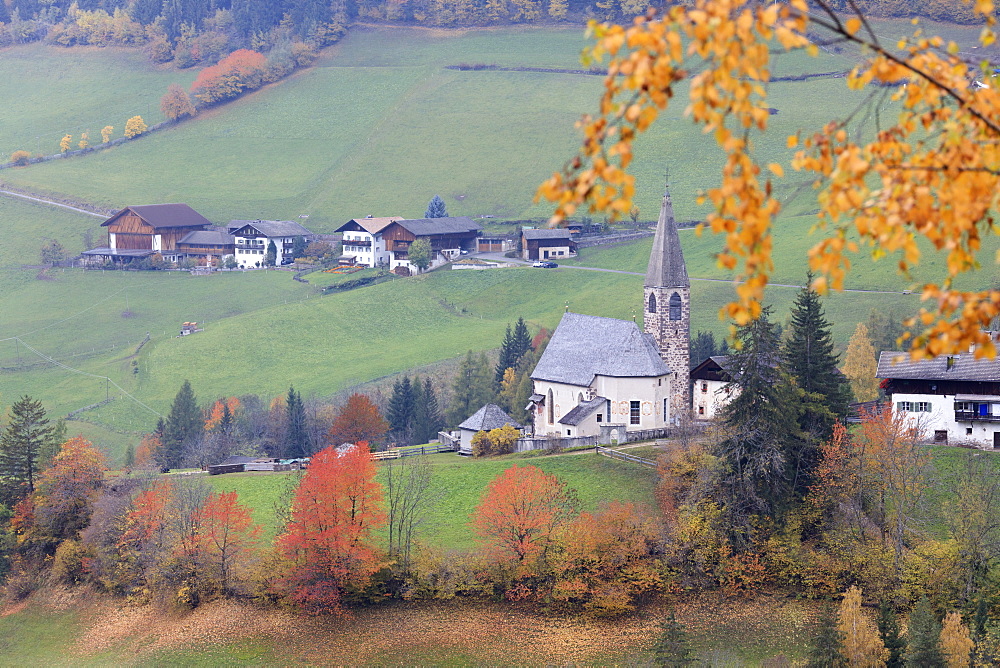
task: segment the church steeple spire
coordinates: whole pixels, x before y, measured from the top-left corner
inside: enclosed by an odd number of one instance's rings
[[[664,194],[654,239],[653,247],[644,284],[645,287],[668,287],[689,288],[690,284],[677,230],[670,194],[667,186]]]
[[[665,190],[644,285],[644,330],[656,340],[662,358],[672,372],[673,382],[672,393],[675,401],[670,411],[672,419],[690,408],[690,385],[689,374],[690,352],[690,283],[677,230],[669,188]]]

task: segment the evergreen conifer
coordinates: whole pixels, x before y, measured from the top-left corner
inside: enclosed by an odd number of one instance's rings
[[[908,625],[908,647],[905,657],[905,666],[919,668],[945,668],[946,664],[940,645],[941,625],[935,615],[927,597],[923,595],[911,612]]]
[[[445,203],[441,197],[435,194],[430,200],[424,217],[429,219],[432,218],[441,218],[448,217],[448,214]]]
[[[55,428],[51,426],[41,403],[25,394],[11,406],[9,423],[0,436],[0,473],[9,485],[6,496],[11,500],[18,499],[33,491],[36,478],[38,473],[37,462],[40,452],[52,438]]]
[[[824,610],[813,638],[813,643],[808,656],[807,668],[845,668],[847,663],[841,652],[842,646],[842,634],[837,627],[833,607],[829,606]]]
[[[285,456],[295,458],[308,456],[311,452],[306,425],[306,418],[305,409],[300,394],[295,391],[294,387],[290,386],[286,401],[286,420],[287,426],[284,452]]]
[[[201,435],[203,428],[203,418],[189,381],[185,379],[173,402],[170,412],[164,424],[159,455],[161,465],[166,468],[176,468],[180,465],[184,446]]]
[[[661,626],[660,634],[653,648],[652,665],[669,668],[679,668],[694,664],[695,660],[692,656],[692,651],[688,642],[686,632],[682,624],[678,621],[672,611]]]
[[[413,424],[415,405],[414,389],[409,377],[405,376],[394,384],[386,416],[393,436],[397,441],[408,443],[411,436],[411,428]]]

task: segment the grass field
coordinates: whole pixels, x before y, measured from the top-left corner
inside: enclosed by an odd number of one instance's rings
[[[617,461],[590,453],[575,455],[536,457],[525,460],[508,457],[493,459],[470,459],[450,453],[425,456],[433,465],[433,491],[441,496],[420,532],[420,540],[435,548],[465,550],[475,546],[475,538],[468,521],[490,481],[512,465],[530,465],[556,476],[577,492],[582,510],[593,511],[609,500],[631,501],[648,508],[655,505],[652,493],[655,472],[651,469]],[[216,491],[237,491],[241,501],[254,509],[254,521],[262,525],[268,541],[275,535],[275,504],[289,483],[287,479],[298,474],[268,474],[246,473],[214,476],[207,479]],[[380,464],[381,471],[387,464]]]

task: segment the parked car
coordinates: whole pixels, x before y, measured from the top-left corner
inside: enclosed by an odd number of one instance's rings
[[[544,268],[554,268],[559,267],[557,263],[550,261],[537,261],[533,263],[533,267]]]

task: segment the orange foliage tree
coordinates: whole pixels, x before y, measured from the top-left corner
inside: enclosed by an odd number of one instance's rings
[[[245,91],[257,88],[262,84],[266,66],[266,58],[258,52],[246,49],[241,49],[232,53],[217,64],[203,69],[191,86],[191,93],[200,105],[209,105],[238,96]]]
[[[194,116],[197,112],[189,97],[188,93],[178,84],[170,84],[167,91],[161,99],[160,104],[161,110],[165,117],[171,120],[175,120],[187,116]]]
[[[241,404],[239,398],[235,397],[228,397],[230,398],[220,399],[215,402],[209,410],[209,414],[205,422],[205,431],[209,432],[217,430],[224,432],[228,432],[231,427],[235,415]]]
[[[374,404],[367,395],[356,393],[350,396],[344,406],[339,410],[327,435],[329,442],[337,444],[347,442],[356,444],[360,441],[373,442],[379,441],[389,429],[389,425]]]
[[[975,269],[983,235],[997,233],[993,212],[1000,209],[1000,86],[974,86],[976,79],[992,79],[994,66],[985,59],[974,65],[964,60],[957,45],[918,30],[897,44],[885,45],[860,12],[843,18],[828,0],[759,3],[748,0],[694,0],[637,18],[631,27],[590,22],[590,30],[596,41],[586,58],[610,61],[598,114],[581,119],[584,140],[581,153],[540,187],[537,195],[556,203],[555,224],[582,207],[619,216],[633,208],[634,178],[627,172],[633,156],[633,142],[669,105],[682,84],[690,86],[688,116],[714,138],[724,159],[720,183],[701,198],[712,205],[705,223],[726,240],[718,263],[739,273],[735,299],[721,311],[741,326],[760,314],[764,290],[773,271],[772,225],[782,206],[772,192],[772,177],[783,178],[783,164],[758,162],[753,138],[769,130],[767,87],[779,56],[795,49],[818,55],[817,41],[857,45],[859,62],[844,80],[851,90],[889,86],[892,92],[865,97],[881,121],[873,134],[850,125],[870,112],[851,113],[810,133],[788,137],[788,147],[802,146],[789,163],[811,180],[818,194],[818,226],[827,233],[808,253],[816,289],[842,288],[852,254],[867,246],[874,257],[895,253],[901,273],[920,262],[922,240],[946,256],[944,275],[921,289],[926,306],[909,324],[923,328],[911,342],[914,355],[937,355],[978,346],[977,355],[995,355],[988,324],[1000,314],[1000,289],[959,290],[952,283],[961,273]],[[976,0],[971,4],[982,25],[979,41],[984,48],[996,41],[993,0]],[[885,112],[886,96],[893,102],[893,112]]]
[[[528,567],[533,560],[543,559],[556,542],[558,532],[574,517],[574,502],[572,495],[563,482],[533,466],[520,467],[515,465],[503,472],[490,482],[482,500],[473,513],[473,526],[486,547],[500,560]]]
[[[386,522],[381,487],[375,480],[376,467],[370,451],[356,446],[342,454],[332,447],[327,447],[312,458],[310,465],[294,495],[289,525],[276,542],[279,552],[290,566],[279,585],[293,603],[313,613],[341,613],[343,597],[348,590],[364,589],[379,566],[379,555],[373,543],[372,533]]]
[[[209,495],[201,506],[193,511],[192,524],[198,527],[198,554],[210,571],[208,577],[218,582],[222,592],[229,592],[234,570],[242,566],[252,554],[261,534],[261,527],[252,522],[250,508],[239,503],[236,491]]]

